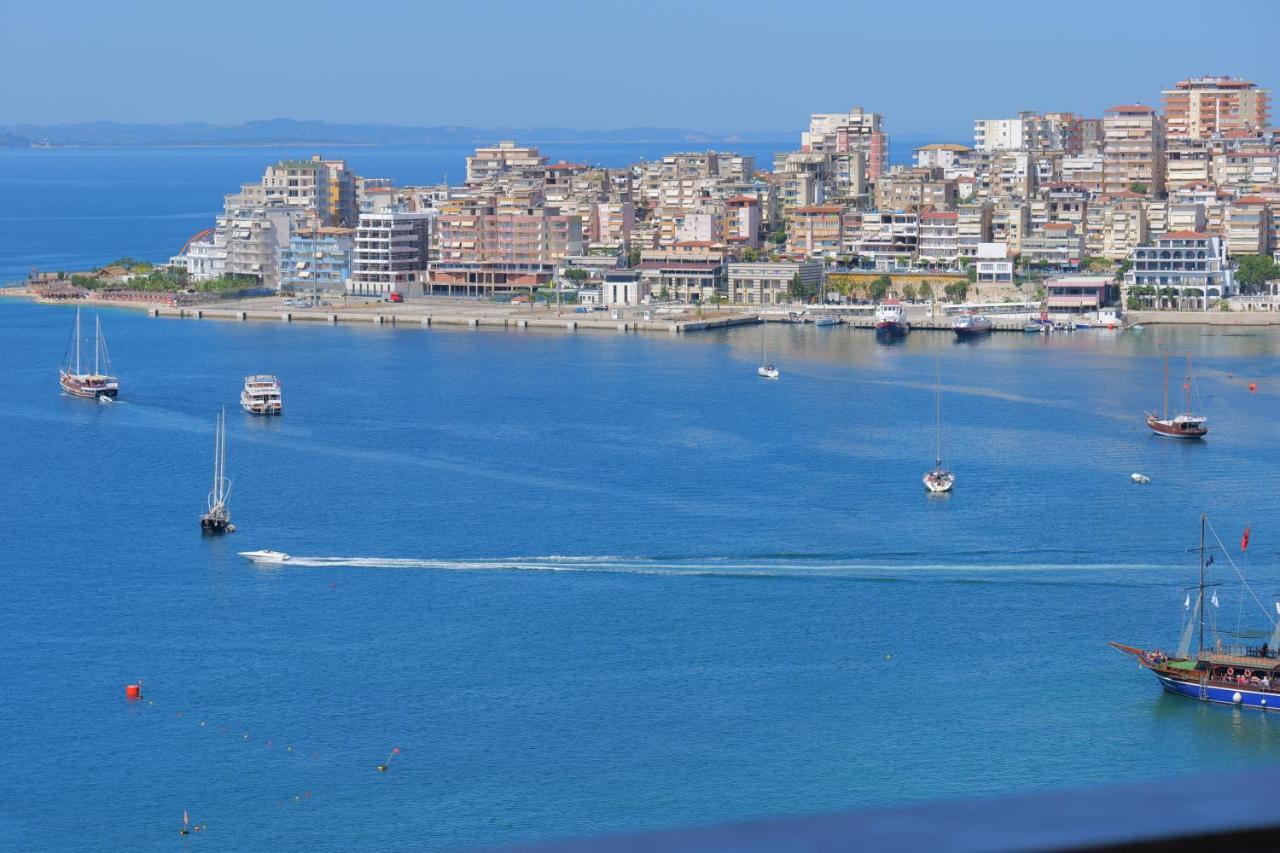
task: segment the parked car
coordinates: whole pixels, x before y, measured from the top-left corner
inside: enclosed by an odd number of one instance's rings
[[[402,294],[398,292],[390,292],[386,298],[386,301],[394,303],[400,303],[404,302],[404,298]]]

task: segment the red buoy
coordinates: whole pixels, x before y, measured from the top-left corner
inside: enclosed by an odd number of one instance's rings
[[[125,688],[127,700],[137,700],[141,698],[141,688],[140,684],[128,684]]]
[[[1249,385],[1249,391],[1252,392],[1256,392],[1257,390],[1257,384],[1252,382]]]

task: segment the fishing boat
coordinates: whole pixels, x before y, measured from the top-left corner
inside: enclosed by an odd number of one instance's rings
[[[840,325],[843,321],[839,316],[827,314],[828,315],[821,315],[815,318],[814,323],[815,327],[827,327]]]
[[[767,324],[762,324],[761,335],[761,342],[762,348],[761,363],[757,370],[758,376],[769,379],[776,379],[780,376],[780,372],[776,366],[769,362],[767,358]]]
[[[1188,589],[1184,605],[1188,615],[1177,650],[1170,656],[1158,648],[1146,649],[1113,642],[1111,646],[1135,658],[1140,666],[1153,674],[1164,690],[1177,695],[1208,702],[1265,710],[1280,710],[1280,657],[1276,654],[1280,641],[1280,622],[1263,606],[1241,574],[1242,592],[1257,601],[1270,624],[1270,637],[1259,646],[1236,643],[1224,644],[1220,635],[1211,648],[1205,645],[1205,590],[1211,590],[1210,602],[1216,612],[1218,605],[1217,584],[1206,584],[1206,572],[1214,563],[1213,555],[1206,558],[1206,527],[1210,527],[1206,516],[1202,514],[1199,553],[1200,574],[1198,586]],[[1227,560],[1232,560],[1215,533],[1214,537]],[[1199,628],[1194,655],[1191,650],[1192,639]],[[1249,534],[1247,528],[1241,546],[1247,548]],[[1190,592],[1198,590],[1193,608]],[[1280,613],[1280,602],[1275,609]]]
[[[215,437],[215,452],[212,488],[208,496],[207,509],[200,519],[202,532],[214,534],[235,532],[227,504],[231,487],[231,481],[225,474],[226,449],[225,444],[225,407],[219,414],[216,422]]]
[[[985,315],[969,313],[956,318],[952,324],[953,333],[960,339],[968,339],[975,338],[990,334],[993,328],[993,322]]]
[[[895,338],[905,336],[910,330],[910,323],[906,320],[905,308],[899,300],[891,299],[883,302],[877,306],[875,314],[875,333],[880,336]]]
[[[262,549],[262,550],[239,552],[239,555],[255,563],[276,564],[287,562],[290,558],[289,554],[269,549]]]
[[[1167,355],[1164,364],[1165,385],[1163,417],[1159,417],[1153,412],[1146,413],[1147,426],[1156,434],[1167,437],[1182,439],[1199,439],[1208,434],[1207,417],[1193,413],[1191,408],[1192,382],[1190,354],[1187,358],[1187,373],[1184,385],[1186,393],[1186,411],[1169,418],[1168,397],[1169,367]]]
[[[923,475],[923,482],[926,490],[932,494],[939,494],[951,491],[955,482],[955,475],[943,467],[941,461],[941,427],[940,404],[940,362],[935,355],[935,405],[936,425],[935,448],[935,466]]]
[[[250,414],[271,416],[282,414],[282,402],[280,381],[273,375],[253,375],[245,378],[244,386],[241,395],[241,407]]]
[[[111,368],[104,338],[101,331],[100,319],[95,315],[93,369],[91,373],[85,372],[82,363],[82,339],[80,310],[77,306],[73,330],[73,340],[69,345],[64,364],[60,371],[60,387],[69,395],[90,399],[116,398],[119,388],[118,379],[111,375]]]

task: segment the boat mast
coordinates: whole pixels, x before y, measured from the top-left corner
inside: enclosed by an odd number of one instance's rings
[[[1169,383],[1168,374],[1168,356],[1166,353],[1164,368],[1165,387],[1164,392],[1163,418],[1167,420],[1168,418],[1168,387]]]
[[[101,341],[100,318],[95,314],[95,351],[94,355],[95,361],[94,375],[100,375],[99,362],[99,356],[101,349]]]
[[[78,376],[81,370],[80,362],[81,344],[80,308],[77,306],[75,321],[75,335],[76,369],[75,371]]]
[[[1200,564],[1199,597],[1198,609],[1199,613],[1199,640],[1198,659],[1203,657],[1204,641],[1204,607],[1205,569],[1205,538],[1206,516],[1203,512],[1201,518],[1201,531],[1199,553]]]
[[[935,351],[935,403],[936,425],[936,455],[935,468],[941,468],[940,440],[940,357],[939,352]]]
[[[1186,399],[1186,413],[1191,415],[1191,360],[1189,352],[1187,355],[1187,371],[1185,383]]]

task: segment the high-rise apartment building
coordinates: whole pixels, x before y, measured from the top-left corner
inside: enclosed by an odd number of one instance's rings
[[[1206,138],[1238,131],[1257,133],[1268,128],[1269,110],[1269,92],[1246,80],[1222,76],[1208,76],[1179,81],[1173,88],[1163,91],[1165,120],[1167,124],[1167,135],[1171,138]]]
[[[1105,112],[1103,120],[1104,138],[1104,193],[1111,195],[1129,190],[1153,197],[1162,196],[1165,188],[1165,138],[1162,118],[1150,107],[1143,105],[1124,105],[1113,107]]]

